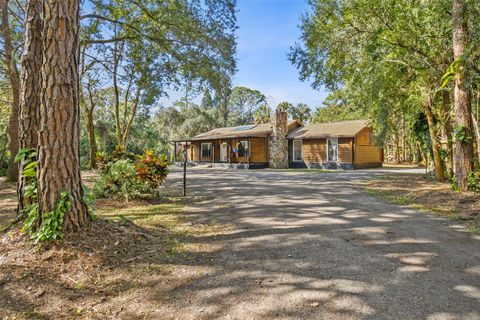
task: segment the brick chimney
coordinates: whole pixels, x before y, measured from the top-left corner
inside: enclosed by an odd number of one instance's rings
[[[273,129],[269,139],[269,167],[274,168],[288,168],[288,142],[286,136],[288,133],[288,117],[287,112],[276,109],[271,116],[272,129]]]

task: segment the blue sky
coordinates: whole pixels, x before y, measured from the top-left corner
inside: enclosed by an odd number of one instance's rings
[[[302,102],[307,104],[312,110],[321,105],[327,94],[325,91],[321,92],[312,89],[309,83],[300,81],[298,72],[287,59],[287,54],[294,43],[299,40],[300,32],[298,27],[301,14],[307,11],[309,7],[306,0],[237,0],[237,21],[239,28],[237,32],[237,72],[234,77],[233,86],[243,86],[258,90],[265,94],[271,107],[275,107],[279,102],[288,101],[295,104]],[[169,92],[169,98],[160,99],[165,105],[169,105],[183,94],[179,92]],[[196,98],[197,102],[201,101],[201,97]]]
[[[237,32],[238,38],[237,56],[238,60],[238,71],[234,78],[233,84],[259,90],[267,96],[272,107],[283,101],[288,101],[295,104],[301,102],[307,103],[313,109],[321,105],[327,93],[313,90],[308,82],[301,82],[297,71],[286,58],[291,46],[299,39],[300,31],[298,27],[301,14],[308,10],[307,0],[237,0],[237,16],[239,28]]]

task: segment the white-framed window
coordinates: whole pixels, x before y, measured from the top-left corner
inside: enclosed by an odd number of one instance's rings
[[[238,145],[238,157],[246,157],[248,154],[248,142],[246,141],[240,141]]]
[[[211,157],[212,153],[212,144],[210,143],[201,143],[201,156],[202,158],[207,157]]]
[[[293,140],[293,161],[302,161],[302,140]]]
[[[331,161],[334,162],[338,161],[338,138],[328,138],[327,141],[327,161]]]

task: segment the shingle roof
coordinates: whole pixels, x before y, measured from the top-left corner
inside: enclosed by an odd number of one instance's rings
[[[272,124],[266,123],[267,124],[250,125],[230,127],[218,128],[209,131],[195,136],[191,138],[181,139],[176,139],[177,142],[184,141],[192,141],[209,140],[222,139],[235,138],[250,137],[267,136],[272,133]],[[301,125],[300,123],[294,120],[289,122],[288,125],[289,129],[296,124]]]
[[[337,137],[353,137],[363,129],[368,126],[368,120],[351,120],[353,121],[332,122],[328,123],[312,124],[299,128],[289,133],[287,136],[288,139],[305,139],[314,138]]]

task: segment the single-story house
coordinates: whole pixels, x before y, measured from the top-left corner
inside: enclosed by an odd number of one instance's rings
[[[372,129],[365,120],[348,121],[314,124],[298,128],[287,135],[289,143],[289,162],[291,168],[351,169],[373,167],[381,167],[383,163],[383,149],[374,142]]]
[[[247,168],[263,168],[267,167],[278,168],[314,168],[347,169],[381,166],[383,161],[383,150],[372,141],[372,131],[367,122],[362,120],[308,125],[304,126],[298,121],[287,122],[287,113],[277,110],[272,117],[272,123],[219,128],[189,138],[173,140],[176,164],[182,161],[182,152],[186,152],[187,161],[192,165],[204,163],[220,167]]]

